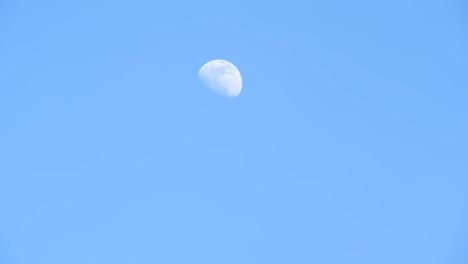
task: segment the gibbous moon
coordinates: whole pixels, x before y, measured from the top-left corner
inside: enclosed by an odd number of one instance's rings
[[[201,80],[206,86],[214,91],[219,94],[228,97],[235,97],[239,95],[242,89],[242,80],[241,75],[239,71],[236,66],[229,62],[224,60],[217,59],[209,62],[205,64],[200,68],[199,72],[199,76]]]

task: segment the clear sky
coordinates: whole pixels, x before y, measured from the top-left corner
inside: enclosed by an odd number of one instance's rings
[[[337,1],[333,0],[245,1],[115,1],[1,0],[0,5],[0,264],[174,263],[215,264],[353,263],[360,264],[468,264],[468,4],[462,0]],[[199,67],[213,59],[226,59],[238,66],[243,78],[243,90],[238,98],[225,98],[204,87],[198,76]]]

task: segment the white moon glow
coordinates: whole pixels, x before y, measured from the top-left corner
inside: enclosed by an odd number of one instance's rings
[[[217,60],[213,60],[205,64],[200,68],[199,72],[199,76],[202,82],[208,87],[219,94],[229,97],[235,97],[239,95],[242,89],[242,80],[241,75],[238,69],[231,63],[227,61],[218,59]]]

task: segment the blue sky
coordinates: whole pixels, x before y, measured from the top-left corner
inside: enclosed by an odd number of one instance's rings
[[[357,263],[361,264],[468,263],[468,7],[463,1],[308,1],[96,1],[8,0],[0,2],[0,264],[112,263],[224,263]],[[198,68],[212,59],[226,59],[238,66],[243,78],[243,92],[235,99],[222,97],[203,86],[198,77]]]

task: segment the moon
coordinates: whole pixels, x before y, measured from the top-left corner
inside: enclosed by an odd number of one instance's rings
[[[201,67],[199,71],[199,76],[201,81],[209,88],[215,92],[223,96],[230,97],[237,97],[241,93],[242,87],[242,79],[241,75],[239,71],[235,65],[225,60],[217,59],[208,62]]]

